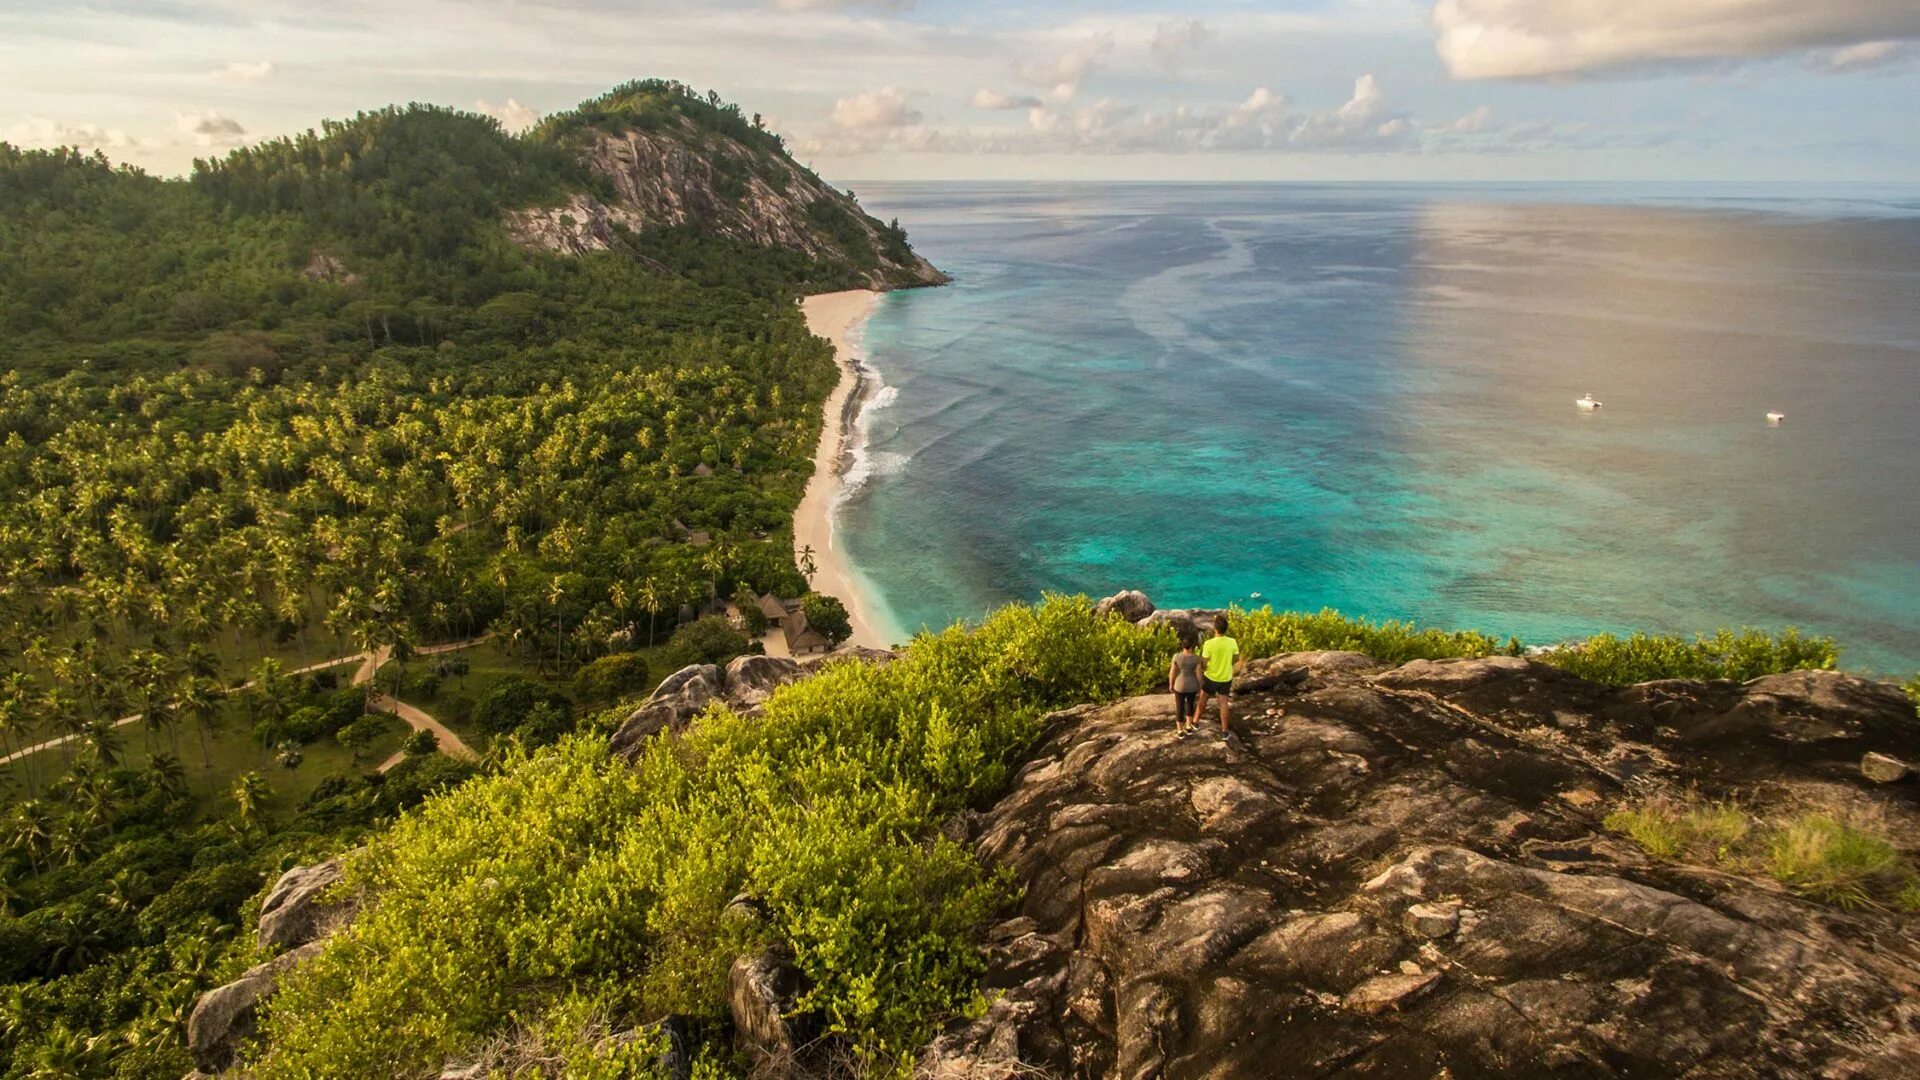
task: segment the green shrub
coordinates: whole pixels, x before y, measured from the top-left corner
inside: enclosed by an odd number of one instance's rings
[[[1881,833],[1831,814],[1811,813],[1785,823],[1774,835],[1767,857],[1767,867],[1772,876],[1804,895],[1845,908],[1867,906],[1884,886],[1896,887],[1910,872],[1904,867],[1897,848]]]
[[[645,688],[649,681],[650,672],[644,656],[638,653],[619,653],[600,658],[584,666],[574,675],[574,688],[583,701],[596,702],[612,701]]]
[[[1702,636],[1690,640],[1679,636],[1635,633],[1625,638],[1600,633],[1582,644],[1558,646],[1536,658],[1590,680],[1615,685],[1627,685],[1661,679],[1729,679],[1743,681],[1764,675],[1803,669],[1823,670],[1835,667],[1839,652],[1831,638],[1804,636],[1791,627],[1776,635],[1746,627],[1737,632],[1723,628],[1710,637]]]
[[[571,702],[557,690],[545,684],[521,677],[512,677],[495,684],[474,706],[471,719],[480,730],[490,735],[504,735],[516,731],[540,705],[545,704],[564,713],[571,710]]]
[[[1903,688],[1909,697],[1916,704],[1916,710],[1920,712],[1920,673],[1911,680],[1904,684]]]
[[[671,670],[697,664],[723,664],[736,657],[753,651],[754,644],[732,627],[728,620],[720,616],[705,616],[676,630],[665,649],[665,657]]]
[[[1604,821],[1605,828],[1629,836],[1656,858],[1675,859],[1688,854],[1715,861],[1733,858],[1752,830],[1752,818],[1736,804],[1729,802],[1706,802],[1657,798],[1610,813]]]
[[[431,755],[437,752],[439,748],[438,736],[431,730],[423,728],[415,731],[403,742],[402,749],[409,756]]]
[[[610,757],[602,739],[572,738],[428,802],[350,862],[347,876],[379,899],[289,982],[270,1008],[268,1073],[385,1074],[426,1070],[518,1017],[558,1007],[565,986],[608,1015],[644,1019],[667,1013],[722,1017],[726,971],[735,955],[774,940],[790,948],[814,985],[804,1005],[877,1071],[907,1058],[941,1018],[973,1008],[982,960],[969,935],[1006,897],[1005,888],[935,829],[946,816],[1000,790],[1049,708],[1147,691],[1166,661],[1160,634],[1092,619],[1086,599],[1050,597],[1038,606],[1005,608],[976,630],[921,635],[903,658],[885,667],[843,662],[774,694],[760,718],[748,721],[719,708],[682,736],[655,740],[632,767]],[[763,898],[770,916],[763,926],[724,916],[727,899],[745,890]]]
[[[1880,827],[1844,815],[1815,811],[1763,825],[1734,803],[1658,797],[1620,808],[1606,817],[1605,827],[1629,837],[1655,858],[1720,864],[1740,872],[1764,873],[1814,901],[1850,908],[1886,902],[1906,911],[1920,911],[1920,878]]]
[[[1481,633],[1421,629],[1408,622],[1388,621],[1375,623],[1327,609],[1317,613],[1275,612],[1269,605],[1255,610],[1234,609],[1229,613],[1230,631],[1241,644],[1243,655],[1254,658],[1286,652],[1329,650],[1344,650],[1364,653],[1386,663],[1398,664],[1412,660],[1487,656],[1502,648],[1495,638]]]
[[[840,600],[830,595],[808,592],[802,598],[802,611],[809,627],[824,635],[832,644],[837,645],[846,640],[851,634],[850,616],[846,607]]]

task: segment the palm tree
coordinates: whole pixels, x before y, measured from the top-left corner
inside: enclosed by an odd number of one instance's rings
[[[243,831],[250,831],[257,822],[265,801],[271,796],[271,789],[266,780],[257,772],[247,772],[235,778],[230,792],[235,805],[235,816],[238,827]]]
[[[650,576],[643,580],[638,593],[639,601],[647,608],[649,616],[649,631],[647,644],[650,648],[655,642],[655,621],[661,598],[661,592],[657,580]]]
[[[810,544],[803,547],[798,562],[799,568],[811,588],[811,580],[818,570],[815,550]]]
[[[51,840],[53,822],[50,810],[40,799],[30,798],[16,806],[7,823],[6,832],[10,846],[27,854],[32,871],[37,878],[40,869],[39,858]]]
[[[93,720],[87,724],[84,733],[88,744],[100,764],[110,767],[119,763],[121,754],[120,737],[116,727],[113,723],[103,720]]]
[[[212,770],[209,733],[216,727],[224,703],[216,685],[210,679],[190,676],[181,685],[176,695],[175,705],[178,710],[194,718],[203,752],[203,762],[208,771]]]
[[[150,760],[147,770],[155,787],[172,798],[176,798],[185,792],[187,786],[185,769],[178,758],[170,754],[157,754]]]

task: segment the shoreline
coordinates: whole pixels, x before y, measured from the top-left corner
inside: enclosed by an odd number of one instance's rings
[[[833,344],[839,379],[824,405],[824,425],[814,457],[815,466],[793,520],[795,561],[804,548],[812,546],[816,571],[810,584],[815,591],[840,598],[848,611],[853,632],[845,644],[886,650],[903,637],[881,616],[881,609],[856,576],[844,551],[835,542],[833,517],[854,452],[857,421],[874,384],[863,361],[859,335],[883,294],[875,291],[855,290],[805,297],[801,304],[810,331]]]

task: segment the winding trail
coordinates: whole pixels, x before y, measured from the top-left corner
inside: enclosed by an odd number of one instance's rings
[[[370,696],[369,706],[375,711],[396,715],[415,730],[431,730],[436,734],[441,751],[470,760],[478,760],[478,755],[445,726],[422,710],[382,694]],[[369,684],[379,668],[391,658],[391,647],[383,646],[378,649],[310,664],[284,673],[289,676],[307,674],[358,662],[358,666],[349,685],[358,686]],[[81,739],[83,735],[67,735],[26,747],[0,758],[0,765],[6,765],[43,750],[50,749]],[[473,647],[490,640],[494,634],[490,632],[470,639],[418,648],[414,651],[417,656],[437,655]],[[133,714],[119,719],[112,725],[116,728],[139,722],[145,714]],[[401,751],[381,764],[378,770],[384,773],[405,756]],[[240,692],[255,686],[255,680],[249,680],[225,691],[230,694]]]

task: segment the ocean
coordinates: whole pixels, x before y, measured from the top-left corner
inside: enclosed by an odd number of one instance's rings
[[[1475,629],[1541,644],[1608,631],[1710,631],[1718,626],[1797,627],[1839,639],[1843,665],[1907,677],[1920,666],[1920,188],[1503,185],[873,184],[857,187],[870,212],[900,219],[921,252],[956,279],[951,287],[888,294],[864,332],[867,360],[884,385],[858,421],[866,437],[836,517],[836,535],[887,621],[904,632],[976,618],[1007,600],[1141,588],[1162,606],[1265,604]]]

